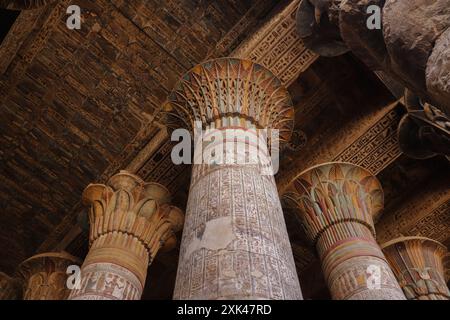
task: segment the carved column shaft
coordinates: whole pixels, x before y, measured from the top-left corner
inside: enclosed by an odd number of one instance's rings
[[[292,128],[292,106],[287,92],[269,71],[249,61],[227,58],[210,61],[196,67],[183,78],[169,98],[169,102],[165,107],[167,121],[172,128],[187,127],[192,129],[196,120],[200,121],[205,129],[218,129],[217,133],[224,134],[205,148],[200,153],[206,161],[194,165],[182,241],[174,299],[301,299],[302,296],[274,178],[271,172],[267,143],[264,135],[259,134],[261,128],[275,128],[279,130],[282,142],[289,138]],[[259,157],[244,148],[259,142],[263,149]],[[211,156],[211,149],[215,149],[215,157],[224,155],[223,159],[208,160]],[[229,141],[226,135],[236,129],[239,133]],[[239,141],[246,134],[251,142]],[[254,158],[246,164],[240,161],[245,158]],[[226,143],[231,141],[231,149],[227,148]],[[217,148],[217,143],[225,149]]]
[[[90,229],[90,249],[81,269],[81,281],[80,286],[72,291],[69,299],[98,300],[140,300],[145,283],[148,267],[160,249],[170,249],[176,242],[174,232],[181,228],[183,220],[181,210],[168,205],[170,198],[169,192],[160,185],[152,183],[146,183],[136,176],[122,171],[110,179],[107,185],[88,185],[83,194],[84,203],[91,206],[89,213]]]
[[[65,300],[69,295],[70,291],[67,285],[67,280],[68,276],[67,272],[67,268],[72,265],[78,265],[82,262],[80,260],[66,253],[62,252],[63,253],[45,253],[34,256],[22,262],[18,269],[18,275],[23,281],[24,300]]]
[[[450,300],[450,293],[445,280],[445,274],[443,260],[447,252],[446,247],[438,242],[427,238],[419,237],[401,237],[386,243],[382,246],[384,252],[408,300]]]
[[[284,197],[287,205],[295,207],[306,234],[311,243],[315,246],[322,263],[322,268],[333,299],[340,300],[352,299],[359,300],[382,299],[404,299],[404,296],[380,248],[375,241],[375,234],[373,222],[382,208],[383,204],[383,196],[381,186],[376,178],[364,169],[351,164],[339,163],[330,163],[311,168],[299,175],[288,192]]]

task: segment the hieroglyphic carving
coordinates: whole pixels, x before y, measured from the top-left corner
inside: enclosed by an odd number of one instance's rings
[[[416,222],[408,232],[408,234],[431,237],[440,241],[444,241],[448,239],[448,235],[450,231],[450,200],[448,200],[441,204],[436,208],[428,213],[424,218]]]
[[[316,166],[300,174],[289,189],[283,196],[286,206],[296,209],[306,235],[311,244],[316,248],[322,263],[322,268],[333,299],[390,299],[404,299],[404,296],[381,250],[375,240],[375,233],[374,220],[377,220],[383,207],[383,193],[380,182],[367,170],[353,164],[335,162]],[[369,286],[371,272],[369,267],[380,270],[381,280],[377,288]]]
[[[354,257],[344,261],[331,271],[329,278],[334,280],[329,282],[329,287],[330,291],[333,295],[333,299],[338,300],[402,300],[404,299],[398,289],[398,285],[395,276],[386,261],[377,257],[368,256],[363,259],[359,257]],[[379,285],[381,289],[368,289],[368,282],[372,274],[367,271],[376,269],[379,270],[380,281]]]
[[[208,54],[208,58],[215,58],[221,56],[228,56],[231,50],[237,43],[243,35],[251,26],[255,24],[255,20],[257,20],[259,13],[273,3],[269,0],[263,0],[255,3],[247,12],[233,27],[217,44],[213,51]]]
[[[18,270],[18,276],[22,279],[24,286],[24,300],[65,300],[69,295],[70,291],[67,285],[67,277],[68,279],[67,268],[71,265],[77,265],[81,264],[81,260],[63,252],[61,253],[47,253],[34,256],[21,263]]]
[[[40,51],[47,41],[56,23],[61,21],[62,14],[65,14],[69,1],[70,0],[62,0],[50,5],[51,6],[50,11],[45,17],[40,29],[37,33],[32,35],[33,39],[26,43],[29,46],[24,49],[23,56],[16,55],[14,60],[11,63],[8,75],[10,81],[6,87],[5,93],[1,98],[0,102],[4,101],[12,90],[10,90],[23,75],[35,57]]]
[[[277,184],[281,194],[286,190],[298,174],[307,168],[318,164],[325,161],[348,162],[360,165],[374,174],[379,173],[402,155],[401,151],[399,150],[396,130],[401,117],[405,112],[403,105],[399,100],[371,113],[358,116],[353,118],[351,122],[347,124],[337,132],[324,136],[311,151],[301,154],[295,164],[286,168],[277,176]]]
[[[273,18],[269,21],[257,32],[234,51],[231,56],[249,59],[262,65],[273,72],[281,81],[283,85],[288,86],[297,78],[299,74],[305,70],[317,59],[317,55],[306,48],[296,33],[296,25],[295,14],[300,0],[294,0]]]
[[[235,167],[219,169],[203,175],[190,190],[185,227],[184,228],[175,296],[176,299],[238,299],[300,299],[301,295],[282,213],[273,179],[260,173],[257,169]],[[194,165],[193,176],[199,166]]]
[[[360,137],[332,160],[340,162],[348,162],[359,165],[367,169],[374,174],[378,174],[380,172],[401,155],[401,151],[398,144],[397,128],[401,118],[399,111],[395,109],[390,111],[370,128]]]
[[[380,244],[401,236],[421,236],[433,239],[440,242],[446,242],[450,231],[450,191],[448,187],[448,174],[442,174],[434,178],[429,183],[421,189],[420,196],[416,194],[412,194],[408,196],[400,203],[386,210],[385,217],[376,225],[377,235],[377,239]]]
[[[13,43],[6,58],[1,54],[0,63],[8,73],[0,76],[0,100],[6,100],[9,105],[8,97],[17,85],[31,95],[36,105],[35,110],[52,121],[44,122],[52,136],[35,139],[44,145],[54,145],[54,141],[69,147],[63,151],[75,156],[70,165],[78,166],[77,159],[84,167],[78,175],[80,181],[88,175],[103,183],[117,171],[126,167],[156,132],[153,127],[152,122],[162,101],[173,84],[172,79],[177,79],[187,68],[201,60],[212,50],[216,56],[222,56],[221,49],[228,53],[265,18],[275,4],[272,0],[267,0],[245,5],[236,10],[238,4],[201,2],[194,8],[175,1],[167,1],[160,6],[155,6],[147,1],[142,1],[137,5],[124,1],[95,1],[83,0],[77,4],[82,8],[83,21],[80,30],[67,30],[65,16],[69,1],[59,1],[21,16],[30,17],[32,12],[39,16],[24,26],[25,19],[18,18],[19,25],[11,31],[26,30],[26,40],[20,43]],[[74,187],[71,179],[64,179],[52,163],[43,159],[48,153],[34,157],[35,163],[21,162],[19,166],[32,168],[37,162],[66,184],[57,199],[64,199],[65,206],[54,205],[53,216],[46,220],[44,231],[31,238],[38,243],[26,247],[35,248],[45,239],[38,252],[52,251],[69,232],[82,206],[71,199],[68,184],[78,191],[82,186]],[[26,127],[33,127],[39,117],[34,116],[30,121],[16,119],[10,122],[20,127],[21,122],[26,122]],[[171,186],[182,171],[166,171]],[[16,146],[27,139],[25,133],[10,137]],[[93,126],[101,129],[101,139],[94,138],[90,130]],[[70,134],[59,135],[51,130],[60,125]],[[105,161],[88,161],[98,156],[116,152],[121,153],[103,157]],[[107,102],[115,97],[123,97],[117,107]],[[16,103],[22,112],[31,108],[29,103]],[[173,22],[184,20],[177,32]],[[121,86],[125,83],[139,88],[130,92],[127,86]],[[171,34],[151,33],[150,29],[166,32],[170,30]],[[90,123],[100,112],[102,121]],[[120,87],[111,80],[116,77],[121,78]],[[48,104],[54,104],[56,111],[47,111]],[[117,136],[121,143],[109,145]],[[29,156],[24,148],[13,148]],[[111,122],[110,117],[116,125],[107,126],[103,122]],[[82,145],[77,145],[78,135],[83,141]],[[40,99],[41,90],[46,92],[44,99]],[[54,146],[59,153],[64,148]],[[51,180],[39,177],[40,182]],[[173,40],[172,34],[180,36]],[[61,158],[57,158],[58,164],[62,162]],[[25,101],[25,95],[19,95]],[[83,151],[78,153],[79,146]]]
[[[98,263],[89,265],[83,268],[83,276],[79,292],[84,294],[82,295],[83,300],[139,300],[141,296],[143,289],[141,281],[137,278],[135,274],[117,264],[105,263]],[[102,295],[98,295],[100,291]]]
[[[431,239],[422,237],[400,237],[382,245],[383,250],[408,300],[450,300],[450,292],[446,285],[443,259],[447,253],[447,248],[440,243]]]
[[[253,57],[264,58],[259,54],[253,54],[252,50],[259,51],[263,46],[259,45],[270,43],[270,47],[276,49],[279,43],[284,45],[286,50],[279,52],[280,57],[273,58],[273,62],[279,64],[274,67],[280,70],[280,75],[288,82],[293,81],[301,71],[306,69],[316,58],[310,56],[311,52],[306,51],[298,39],[294,41],[293,28],[296,24],[292,16],[299,1],[295,0],[279,14],[268,21],[256,35],[259,40],[255,40],[254,34],[250,34],[249,39],[246,43],[258,44],[258,46],[247,46],[245,58]],[[186,169],[182,166],[174,166],[165,155],[159,162],[145,161],[137,151],[146,146],[147,138],[157,134],[150,122],[149,124],[144,124],[134,139],[130,142],[119,156],[115,157],[110,165],[98,179],[101,182],[105,182],[108,178],[127,164],[131,162],[131,167],[126,169],[133,172],[138,167],[132,157],[140,158],[139,163],[144,162],[146,172],[150,174],[158,173],[159,178],[155,180],[164,184],[168,187],[172,187],[178,182]],[[208,55],[212,57],[219,55],[222,51],[227,52],[235,45],[236,39],[240,41],[248,28],[257,24],[259,14],[273,4],[268,1],[260,2],[251,7],[248,11],[239,21],[222,39]],[[81,204],[77,204],[72,208],[55,230],[40,247],[38,251],[43,252],[55,248],[66,235],[70,233],[70,229],[76,221],[76,217],[82,208]],[[142,37],[143,31],[136,36],[139,42],[151,42],[147,37]],[[107,40],[115,44],[120,44],[116,38],[108,36]],[[272,30],[277,25],[278,38],[273,38]],[[166,169],[164,174],[155,168],[160,165]],[[149,158],[153,157],[158,151],[146,154]],[[114,12],[113,8],[109,4],[107,13]],[[168,4],[171,8],[176,7],[179,12],[179,6]],[[285,34],[289,34],[289,39],[283,40]],[[129,104],[127,100],[123,99],[122,104]],[[120,9],[125,16],[128,11]],[[106,28],[101,33],[108,35]],[[175,70],[180,71],[180,66],[176,66]],[[110,93],[111,97],[119,92]],[[143,178],[147,175],[139,173]],[[171,144],[169,140],[163,143]],[[138,172],[144,171],[141,167]],[[174,61],[168,61],[172,65]],[[151,162],[155,164],[152,168]],[[146,14],[150,13],[145,9]],[[152,179],[148,181],[156,181]]]
[[[302,296],[280,203],[273,175],[263,175],[260,164],[233,163],[195,164],[193,168],[190,191],[180,252],[180,259],[174,295],[175,299],[300,299]],[[210,61],[196,67],[189,73],[185,75],[170,96],[165,109],[168,126],[176,128],[181,124],[193,131],[195,121],[200,121],[206,128],[213,127],[225,131],[237,128],[253,133],[256,128],[279,129],[281,142],[289,141],[292,131],[293,108],[287,91],[268,70],[247,60],[226,58]],[[238,157],[245,157],[245,149],[232,149]],[[209,152],[204,147],[202,157]]]
[[[92,184],[87,187],[83,194],[83,202],[91,207],[89,213],[91,247],[82,267],[82,286],[73,290],[69,299],[140,299],[147,274],[148,266],[160,250],[169,250],[175,246],[176,240],[174,233],[182,228],[183,216],[179,209],[169,205],[170,195],[167,189],[157,183],[146,183],[136,176],[122,171],[110,179],[107,185]]]

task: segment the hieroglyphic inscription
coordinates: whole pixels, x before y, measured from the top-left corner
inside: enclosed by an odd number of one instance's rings
[[[257,299],[301,299],[301,294],[282,211],[273,176],[262,176],[256,168],[248,167],[223,167],[202,175],[198,181],[191,185],[182,243],[175,295],[175,299],[222,299],[226,298]],[[193,176],[199,167],[194,165]]]

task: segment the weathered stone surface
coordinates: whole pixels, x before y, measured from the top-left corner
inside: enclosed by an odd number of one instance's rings
[[[240,161],[194,164],[184,226],[174,298],[185,299],[301,299],[302,295],[273,174],[265,171],[262,163],[267,163],[269,154],[251,156],[263,157],[257,163],[245,164]],[[280,143],[288,141],[292,132],[293,110],[288,92],[270,71],[250,61],[232,58],[225,58],[209,61],[197,66],[184,76],[171,94],[165,107],[169,127],[178,128],[174,124],[184,123],[185,127],[192,130],[195,121],[200,121],[207,128],[215,128],[225,132],[240,128],[258,139],[250,142],[260,141],[256,128],[280,130]],[[238,159],[247,155],[244,147],[230,152]],[[207,157],[211,150],[204,148],[200,156]],[[217,153],[231,154],[223,149]],[[261,142],[267,146],[267,138]]]
[[[80,287],[73,290],[69,298],[73,300],[140,300],[145,283],[148,265],[152,262],[159,251],[172,249],[176,243],[175,233],[181,229],[183,224],[183,215],[180,210],[169,205],[170,194],[166,188],[156,183],[146,183],[136,176],[122,171],[110,179],[107,185],[95,184],[88,185],[83,194],[83,201],[86,205],[90,205],[89,218],[91,227],[89,239],[91,244],[90,249],[81,269],[81,282]]]
[[[330,15],[324,14],[328,12],[332,1],[341,1],[339,0],[318,0],[314,1],[306,0],[302,0],[298,9],[296,18],[297,22],[297,28],[300,37],[304,42],[306,47],[321,56],[330,57],[341,55],[349,51],[349,49],[343,41],[340,35],[339,28],[336,24],[330,21]]]
[[[399,124],[398,130],[399,144],[401,150],[407,155],[413,158],[420,159],[426,159],[437,155],[441,155],[450,157],[450,119],[440,110],[427,103],[423,103],[420,98],[407,89],[405,92],[405,102],[408,113],[402,119]]]
[[[211,54],[218,56],[228,55],[268,13],[278,1],[272,0],[237,2],[233,0],[205,1],[188,0],[178,1],[137,0],[131,1],[81,0],[76,3],[82,10],[81,30],[69,30],[66,25],[66,9],[72,1],[60,0],[40,8],[21,12],[13,31],[0,46],[0,117],[1,169],[0,202],[5,213],[0,218],[3,227],[0,236],[0,269],[11,274],[19,263],[37,252],[47,252],[53,250],[67,234],[82,209],[79,196],[90,181],[106,182],[117,171],[126,167],[140,151],[160,131],[152,122],[167,94],[181,74]],[[181,170],[167,161],[165,155],[155,165],[161,164],[161,170],[150,169],[160,176],[160,182],[173,185]]]
[[[428,61],[426,71],[426,84],[429,94],[450,118],[450,25],[444,33],[436,40],[431,56],[430,56]]]
[[[377,29],[369,30],[367,27],[367,8],[372,5],[376,5],[382,8],[386,0],[343,0],[340,7],[339,18],[339,22],[340,34],[344,41],[351,51],[369,67],[373,70],[387,69],[389,61],[386,48],[384,42],[382,30]]]
[[[391,61],[392,70],[399,75],[417,92],[426,97],[425,71],[428,60],[433,50],[434,45],[436,41],[449,26],[450,22],[450,7],[447,0],[417,0],[407,1],[387,0],[383,10],[383,31],[385,42]]]

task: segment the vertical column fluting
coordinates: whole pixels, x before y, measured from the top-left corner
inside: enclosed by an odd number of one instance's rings
[[[382,249],[388,260],[396,277],[408,300],[450,300],[450,293],[445,280],[445,274],[443,260],[447,252],[447,248],[440,243],[434,240],[422,237],[401,237],[388,242],[382,245]]]
[[[89,214],[90,228],[90,250],[81,268],[81,279],[79,285],[71,293],[69,299],[76,300],[136,300],[140,299],[145,284],[148,266],[160,250],[168,250],[176,244],[175,232],[181,229],[183,221],[183,215],[179,209],[169,205],[170,195],[167,189],[157,183],[146,183],[136,176],[124,171],[110,178],[107,185],[97,184],[90,184],[83,193],[83,203],[90,206]]]
[[[375,233],[374,222],[383,206],[383,193],[380,183],[374,176],[364,169],[352,164],[342,163],[329,163],[314,167],[300,174],[293,182],[289,190],[284,196],[285,204],[295,209],[311,244],[314,245],[321,260],[323,272],[332,296],[336,300],[373,300],[384,299],[389,300],[406,299],[382,252],[375,239]]]
[[[23,300],[65,300],[69,295],[70,291],[67,285],[67,280],[68,276],[67,271],[69,266],[74,265],[78,265],[82,262],[77,258],[72,256],[64,252],[46,253],[36,255],[26,260],[20,264],[17,272],[23,283]]]
[[[223,58],[201,64],[185,75],[171,94],[165,107],[166,121],[172,129],[184,127],[193,131],[197,120],[205,130],[216,130],[214,139],[209,139],[206,132],[195,146],[203,145],[202,151],[196,150],[182,240],[174,299],[302,299],[301,292],[281,206],[272,170],[264,129],[278,130],[281,143],[289,139],[292,129],[293,108],[287,91],[269,71],[249,61],[229,58]],[[257,151],[249,151],[254,144],[258,145]]]

